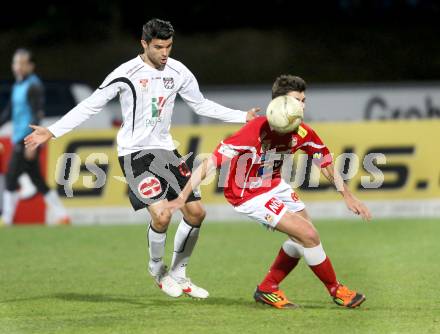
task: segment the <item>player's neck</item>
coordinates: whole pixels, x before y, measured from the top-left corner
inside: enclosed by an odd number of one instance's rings
[[[140,54],[140,57],[144,63],[153,68],[157,70],[162,70],[163,68],[163,66],[158,67],[152,62],[151,61],[145,53],[141,53],[143,54]]]

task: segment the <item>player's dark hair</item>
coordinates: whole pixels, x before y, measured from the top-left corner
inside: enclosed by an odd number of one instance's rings
[[[272,87],[272,98],[276,98],[276,97],[285,95],[292,91],[302,92],[306,91],[307,85],[304,79],[298,76],[288,75],[279,75],[275,81]]]
[[[34,63],[34,58],[32,53],[29,49],[25,48],[18,48],[14,53],[13,57],[14,56],[19,55],[23,55],[28,57],[29,61],[29,62]]]
[[[157,39],[166,40],[174,36],[174,29],[170,22],[161,19],[153,18],[143,25],[142,32],[142,39],[150,43],[152,39]]]

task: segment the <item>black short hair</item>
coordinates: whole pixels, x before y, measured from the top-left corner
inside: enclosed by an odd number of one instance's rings
[[[32,51],[26,48],[18,48],[14,53],[14,58],[17,55],[23,55],[28,57],[30,63],[34,63],[34,59]]]
[[[304,79],[298,76],[288,75],[284,74],[279,76],[275,81],[272,87],[272,99],[276,98],[276,97],[285,95],[292,91],[302,92],[306,91],[307,85]]]
[[[174,36],[174,29],[170,22],[161,19],[153,18],[143,25],[142,32],[142,39],[149,42],[153,39],[157,39],[166,40]]]

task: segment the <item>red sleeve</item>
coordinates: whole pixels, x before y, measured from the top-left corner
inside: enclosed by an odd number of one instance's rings
[[[213,159],[217,167],[217,168],[227,161],[234,158],[234,157],[244,153],[254,151],[259,142],[260,132],[261,126],[264,121],[263,117],[258,117],[247,123],[241,128],[236,132],[229,137],[223,140],[216,148],[213,153]]]
[[[309,126],[302,122],[301,126],[305,132],[304,139],[301,145],[300,149],[307,153],[308,155],[313,157],[313,162],[321,168],[325,168],[327,166],[332,163],[332,157],[328,148],[314,130]]]

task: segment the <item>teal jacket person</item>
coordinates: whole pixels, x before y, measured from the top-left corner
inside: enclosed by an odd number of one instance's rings
[[[38,124],[40,119],[43,115],[44,101],[44,89],[40,79],[35,74],[31,74],[21,80],[15,82],[12,88],[10,101],[0,116],[0,126],[12,118],[12,126],[13,130],[12,137],[12,142],[15,144],[22,142],[25,137],[33,131],[29,128],[29,124]]]

